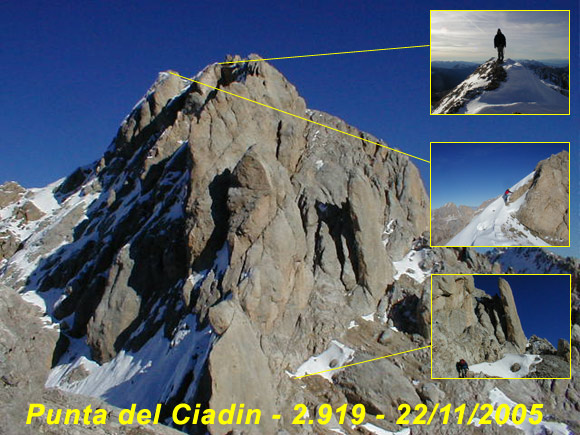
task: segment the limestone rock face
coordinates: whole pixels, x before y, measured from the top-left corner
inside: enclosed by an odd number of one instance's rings
[[[209,371],[212,381],[211,389],[210,408],[218,411],[231,408],[232,404],[245,404],[247,408],[260,409],[264,415],[270,416],[276,412],[276,392],[274,386],[274,378],[270,371],[267,358],[260,347],[259,339],[251,325],[249,320],[238,305],[234,310],[233,319],[229,327],[214,346],[209,358]],[[261,420],[260,426],[250,426],[242,424],[222,425],[218,424],[209,426],[210,433],[221,434],[226,434],[235,429],[243,430],[248,433],[256,433],[272,432],[276,425],[272,418]]]
[[[0,186],[0,209],[6,207],[19,201],[20,198],[25,194],[26,190],[16,182],[6,182]]]
[[[43,217],[47,230],[8,263],[2,279],[18,290],[33,290],[42,295],[59,294],[57,304],[51,303],[53,320],[64,322],[62,346],[56,357],[67,352],[66,343],[80,338],[89,345],[92,358],[102,366],[115,361],[120,351],[139,352],[155,335],[178,347],[184,331],[213,329],[209,348],[195,348],[194,354],[183,354],[184,368],[197,360],[195,373],[185,369],[178,380],[167,376],[173,396],[162,399],[172,404],[201,397],[212,406],[225,406],[235,399],[272,412],[277,401],[302,394],[284,372],[293,371],[313,354],[324,351],[332,339],[341,339],[351,320],[375,311],[395,280],[394,262],[402,259],[428,228],[427,195],[417,168],[402,154],[363,141],[380,141],[328,114],[307,109],[303,97],[276,69],[264,62],[227,65],[211,64],[196,76],[197,81],[230,92],[226,94],[163,72],[122,123],[110,147],[99,161],[76,170],[53,190],[62,211]],[[429,293],[425,285],[410,285],[385,303],[385,314],[423,343],[429,332]],[[348,136],[257,105],[230,94],[257,101],[354,135]],[[27,276],[18,265],[21,257],[35,265],[33,273]],[[410,400],[419,401],[411,384],[406,386]],[[427,262],[421,266],[429,271],[435,265]],[[413,325],[403,327],[408,317]]]
[[[60,325],[59,335],[47,340],[42,355],[52,355],[53,374],[66,374],[52,383],[65,398],[71,390],[106,398],[113,406],[164,404],[164,419],[178,402],[221,410],[237,402],[263,411],[259,427],[185,425],[179,429],[191,433],[302,433],[306,429],[292,424],[295,404],[305,403],[312,418],[321,404],[363,403],[389,416],[384,422],[372,421],[392,433],[403,429],[394,424],[398,404],[487,402],[493,382],[466,386],[430,380],[430,273],[491,273],[492,264],[474,249],[430,248],[425,236],[429,223],[427,195],[418,170],[406,156],[364,141],[383,142],[324,112],[309,110],[294,86],[266,61],[228,65],[210,64],[194,79],[230,94],[163,73],[122,123],[115,138],[100,160],[77,170],[47,193],[56,203],[38,221],[38,226],[0,266],[0,281],[11,286],[13,292],[32,292],[45,302],[47,319]],[[435,284],[433,310],[445,310],[452,303],[444,324],[433,325],[435,331],[445,327],[471,331],[483,351],[471,349],[460,337],[447,352],[471,352],[474,358],[493,358],[514,345],[502,325],[502,302],[487,299],[468,277]],[[317,375],[299,379],[292,376],[311,358],[339,345],[354,353],[354,362],[420,348],[424,349],[334,371],[329,380]],[[524,392],[505,384],[511,399],[526,403],[551,397],[550,387],[534,384]],[[250,103],[231,94],[255,100],[353,135],[347,135]],[[571,407],[571,399],[553,400],[548,411],[561,419]],[[333,428],[348,433],[362,429],[334,421]],[[111,370],[120,384],[103,389],[99,379],[111,379]],[[576,386],[558,386],[572,398]],[[12,327],[15,337],[32,333]],[[265,416],[281,412],[280,422]],[[313,434],[328,428],[312,427]]]
[[[102,301],[97,307],[93,316],[87,326],[87,340],[93,351],[94,357],[102,361],[109,361],[121,347],[124,342],[123,338],[128,335],[127,329],[138,316],[140,303],[140,299],[135,291],[129,284],[129,279],[133,265],[129,252],[129,246],[125,245],[119,253],[110,271]]]
[[[506,328],[506,339],[512,342],[516,347],[520,353],[524,352],[527,344],[527,339],[523,331],[513,296],[511,288],[506,280],[499,278],[498,283],[505,318]]]
[[[525,201],[517,213],[519,221],[551,245],[567,245],[569,230],[569,212],[568,208],[569,190],[568,151],[563,151],[538,163],[536,167],[534,177],[527,193]]]
[[[21,206],[16,209],[14,215],[16,219],[21,219],[26,223],[40,219],[44,214],[44,213],[37,208],[33,203],[27,201]]]
[[[11,231],[7,230],[0,232],[0,261],[10,258],[17,250],[19,245],[20,241]]]
[[[547,340],[543,338],[537,337],[536,335],[532,335],[528,340],[528,344],[526,348],[526,353],[539,355],[546,354],[556,354],[556,348]]]
[[[490,296],[482,290],[476,288],[472,276],[437,275],[433,277],[433,377],[456,377],[455,362],[462,358],[471,364],[486,361],[496,361],[509,352],[523,353],[526,348],[527,340],[523,332],[509,283],[499,278],[500,296]]]
[[[338,384],[353,403],[361,403],[365,405],[365,409],[373,414],[383,413],[391,419],[396,418],[396,408],[399,403],[409,403],[412,407],[422,401],[413,386],[404,375],[402,370],[386,358],[378,361],[374,364],[363,364],[355,366],[351,369],[340,374],[337,379]],[[370,359],[370,355],[360,354],[360,360]]]
[[[570,344],[567,340],[563,339],[559,339],[558,344],[557,354],[568,362],[570,362],[571,356],[570,352],[571,352]]]

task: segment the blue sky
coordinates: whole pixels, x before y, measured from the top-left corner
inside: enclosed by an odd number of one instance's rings
[[[501,275],[511,286],[523,330],[527,338],[534,334],[547,339],[556,347],[560,337],[570,341],[570,285],[569,276],[540,275]],[[498,275],[486,276],[477,274],[474,278],[476,287],[491,295],[498,294]]]
[[[433,11],[432,15],[431,42],[432,60],[443,60],[483,61],[489,59],[489,52],[493,47],[493,38],[499,27],[506,38],[507,44],[505,54],[506,58],[543,60],[548,59],[568,59],[568,13],[559,11]],[[549,9],[548,4],[544,9]]]
[[[431,150],[431,199],[433,208],[438,208],[448,202],[452,202],[458,205],[478,206],[486,200],[503,194],[506,189],[512,186],[533,171],[538,162],[564,150],[568,150],[568,143],[433,143]]]
[[[375,1],[265,2],[185,1],[163,2],[145,0],[138,3],[112,2],[61,2],[43,3],[21,0],[3,5],[0,21],[3,31],[0,74],[2,115],[0,119],[0,182],[15,180],[28,187],[45,185],[100,157],[113,138],[121,121],[154,81],[158,72],[171,68],[190,77],[210,63],[223,60],[227,53],[246,55],[253,52],[269,57],[430,44],[430,9],[451,9],[457,5],[447,1],[391,2]],[[309,107],[329,112],[411,154],[428,159],[430,141],[572,141],[572,157],[578,162],[578,78],[572,73],[572,116],[430,116],[429,47],[384,52],[277,61],[272,63],[294,83]],[[578,4],[577,0],[549,2],[516,0],[509,4],[511,9],[572,9],[572,71],[578,70]],[[507,6],[503,1],[485,1],[476,6],[482,9],[500,9]],[[428,188],[429,164],[414,159]],[[572,177],[573,189],[578,192],[577,170],[574,165]],[[491,45],[487,58],[495,55]],[[579,214],[574,204],[573,217]]]

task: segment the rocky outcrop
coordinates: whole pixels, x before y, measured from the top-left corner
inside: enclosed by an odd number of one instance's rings
[[[466,79],[446,95],[432,111],[433,114],[453,114],[458,112],[467,103],[485,91],[497,89],[501,82],[506,80],[507,74],[504,68],[493,57],[482,64]]]
[[[20,244],[20,241],[10,230],[0,231],[0,262],[9,258],[17,251]]]
[[[527,342],[521,326],[511,290],[505,280],[499,279],[500,296],[491,296],[482,290],[476,288],[472,276],[448,275],[434,275],[432,293],[433,301],[433,377],[456,377],[455,363],[460,357],[473,364],[485,361],[496,361],[509,352],[524,352]]]
[[[18,183],[11,181],[0,185],[0,209],[4,208],[19,201],[22,196],[24,196],[26,189],[19,185]]]
[[[519,221],[535,234],[552,246],[563,246],[568,245],[569,225],[569,171],[568,152],[563,151],[538,163],[531,185],[527,191],[525,201],[516,215]]]
[[[526,353],[540,355],[544,355],[549,354],[551,355],[556,354],[556,348],[547,340],[543,338],[537,337],[536,335],[532,335],[529,339],[526,348]]]
[[[514,344],[516,348],[520,353],[524,353],[527,343],[527,339],[523,331],[517,311],[517,309],[511,288],[508,282],[504,278],[499,278],[498,283],[502,305],[505,322],[506,335],[506,339]]]

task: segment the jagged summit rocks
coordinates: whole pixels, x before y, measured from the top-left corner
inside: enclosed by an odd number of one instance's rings
[[[510,285],[505,279],[499,277],[498,283],[504,316],[505,326],[505,336],[506,340],[514,344],[515,347],[520,353],[526,350],[527,339],[523,331]]]
[[[498,88],[500,83],[506,80],[507,74],[501,63],[496,61],[493,57],[479,66],[468,78],[458,85],[446,96],[442,99],[433,111],[434,114],[450,114],[457,113],[463,108],[465,104],[481,94],[486,90],[490,91]]]

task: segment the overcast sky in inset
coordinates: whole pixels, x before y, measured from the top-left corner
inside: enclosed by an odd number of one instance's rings
[[[492,41],[499,27],[506,38],[507,42],[505,58],[541,60],[568,58],[568,44],[569,32],[567,11],[431,11],[431,52],[432,60],[462,61],[483,61],[497,55]]]

